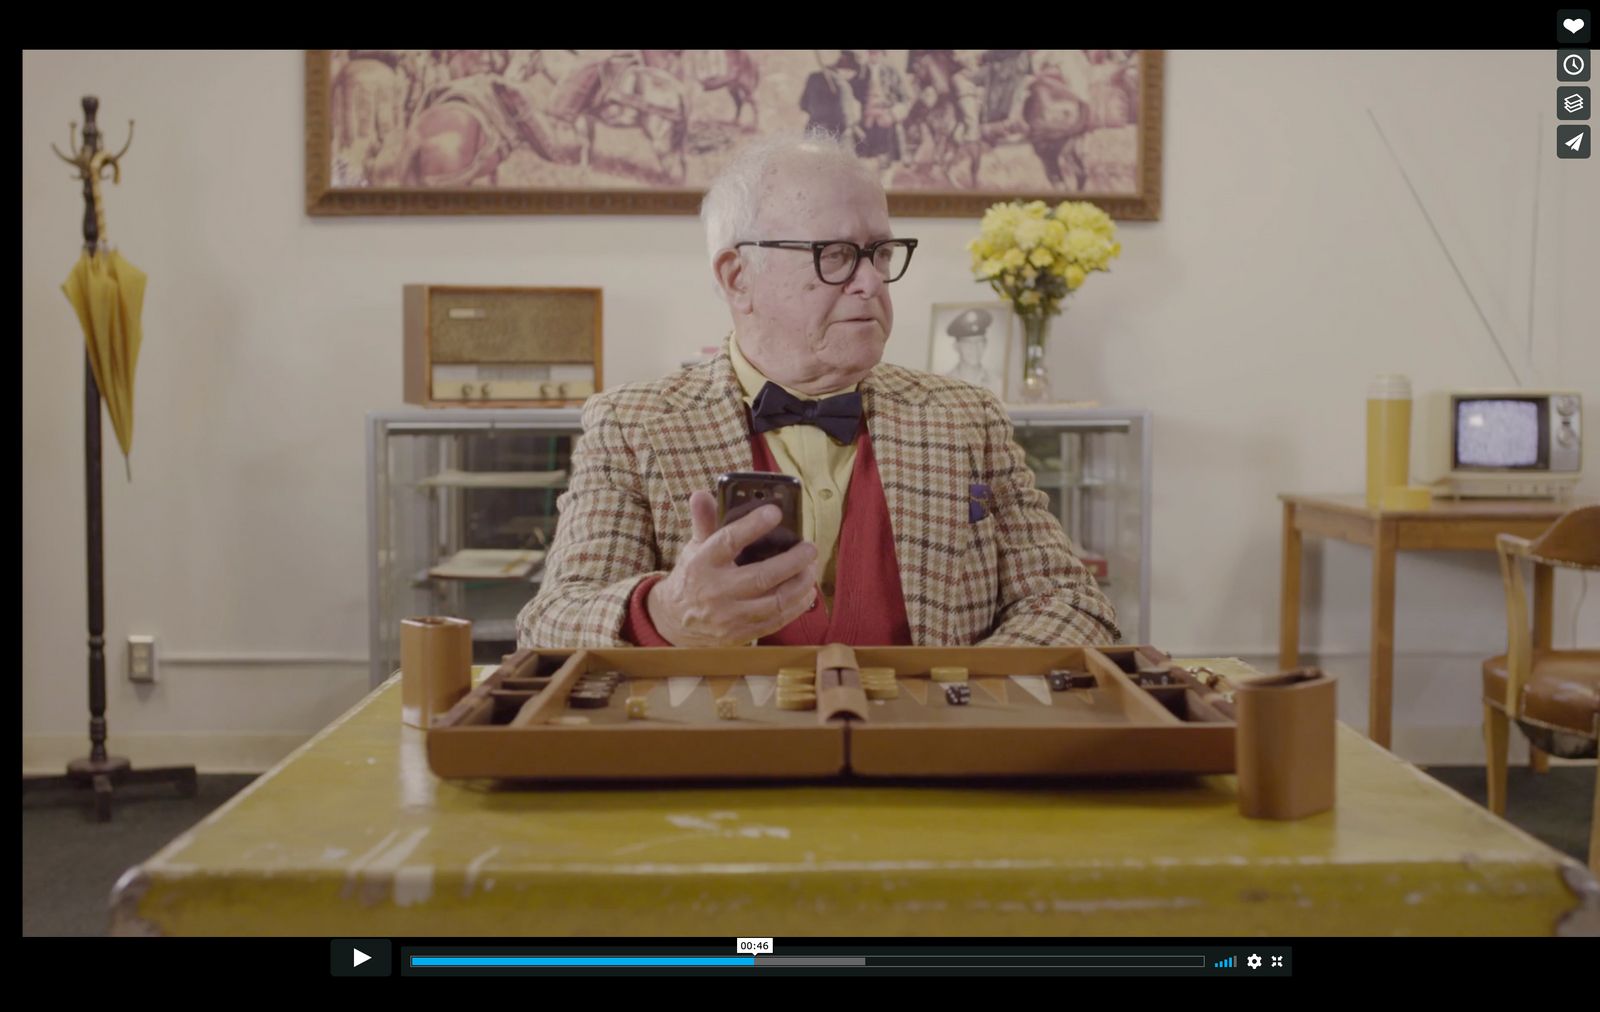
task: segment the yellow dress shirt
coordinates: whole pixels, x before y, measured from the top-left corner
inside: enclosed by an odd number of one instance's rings
[[[762,434],[781,472],[800,479],[802,486],[802,536],[817,546],[823,597],[830,605],[833,598],[838,544],[846,496],[856,457],[856,442],[841,446],[818,427],[810,425],[790,425]],[[743,354],[735,337],[728,341],[731,362],[748,407],[768,380]],[[809,394],[778,384],[794,396],[813,400],[849,392],[858,388],[853,386],[819,395]]]

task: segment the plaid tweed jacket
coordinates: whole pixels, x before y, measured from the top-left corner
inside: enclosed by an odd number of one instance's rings
[[[998,401],[983,388],[903,367],[880,363],[860,384],[865,422],[871,434],[888,509],[912,641],[918,645],[1058,645],[1115,642],[1119,635],[1112,607],[1074,553],[1013,436],[1011,422]],[[628,647],[621,635],[631,593],[645,577],[669,571],[692,534],[688,500],[695,490],[712,491],[718,473],[751,469],[751,437],[738,382],[725,349],[716,359],[659,380],[630,384],[590,397],[583,410],[583,434],[574,447],[569,488],[558,500],[559,521],[539,591],[518,616],[519,646]],[[984,516],[969,521],[970,485],[987,484],[993,497]]]

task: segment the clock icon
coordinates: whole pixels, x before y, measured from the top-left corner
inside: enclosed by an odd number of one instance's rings
[[[1563,81],[1586,81],[1590,80],[1589,50],[1567,49],[1558,51],[1558,78]]]
[[[1567,73],[1573,75],[1581,74],[1585,65],[1582,57],[1576,54],[1569,54],[1563,61],[1563,70]]]

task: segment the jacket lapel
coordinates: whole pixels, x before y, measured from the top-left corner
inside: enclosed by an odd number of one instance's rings
[[[750,437],[744,408],[726,351],[704,367],[705,382],[687,385],[675,399],[674,409],[647,424],[648,445],[654,449],[659,477],[666,484],[680,537],[669,553],[675,559],[678,546],[690,540],[692,529],[688,501],[693,492],[703,490],[714,493],[716,476],[727,471],[750,471],[752,464]]]
[[[927,473],[926,462],[916,464],[909,455],[927,452],[925,445],[919,449],[925,411],[924,391],[895,374],[876,369],[862,384],[864,418],[873,440],[876,461],[892,531],[901,584],[913,644],[921,644],[936,638],[937,621],[928,594],[938,589],[929,586],[930,558],[927,525],[917,519],[917,511],[926,508],[926,496],[912,497],[918,472]]]

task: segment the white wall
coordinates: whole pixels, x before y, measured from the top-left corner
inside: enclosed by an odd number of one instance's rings
[[[309,218],[303,210],[303,55],[285,52],[26,52],[23,62],[23,457],[24,767],[50,769],[85,750],[82,337],[58,287],[80,248],[81,193],[47,145],[64,146],[82,94],[98,94],[108,146],[121,146],[129,117],[139,122],[120,186],[106,188],[110,238],[150,275],[131,485],[106,424],[106,595],[112,749],[143,763],[181,758],[212,768],[258,768],[302,740],[367,690],[363,415],[400,405],[401,285],[408,282],[604,285],[607,385],[656,376],[725,331],[725,315],[709,290],[696,220],[686,217]],[[1364,479],[1363,394],[1373,373],[1403,371],[1417,388],[1510,383],[1469,289],[1526,383],[1580,388],[1591,412],[1584,494],[1600,495],[1600,353],[1593,279],[1600,275],[1600,160],[1556,160],[1549,52],[1174,52],[1167,54],[1163,220],[1122,225],[1123,256],[1112,275],[1095,276],[1056,325],[1049,365],[1064,394],[1155,411],[1153,641],[1175,653],[1269,657],[1276,651],[1280,490],[1359,491]],[[1452,553],[1401,558],[1395,745],[1421,762],[1477,758],[1477,662],[1503,648],[1502,600],[1490,557]],[[1340,710],[1364,727],[1369,555],[1364,548],[1310,543],[1304,644],[1345,679]],[[889,360],[924,366],[929,304],[987,298],[966,270],[973,220],[923,219],[898,222],[922,241],[914,271],[894,289],[899,318]],[[1577,605],[1577,578],[1558,578],[1557,642],[1600,642],[1600,592]],[[121,674],[128,634],[155,633],[165,661],[159,685],[135,688]],[[1410,172],[1431,227],[1397,167]]]

